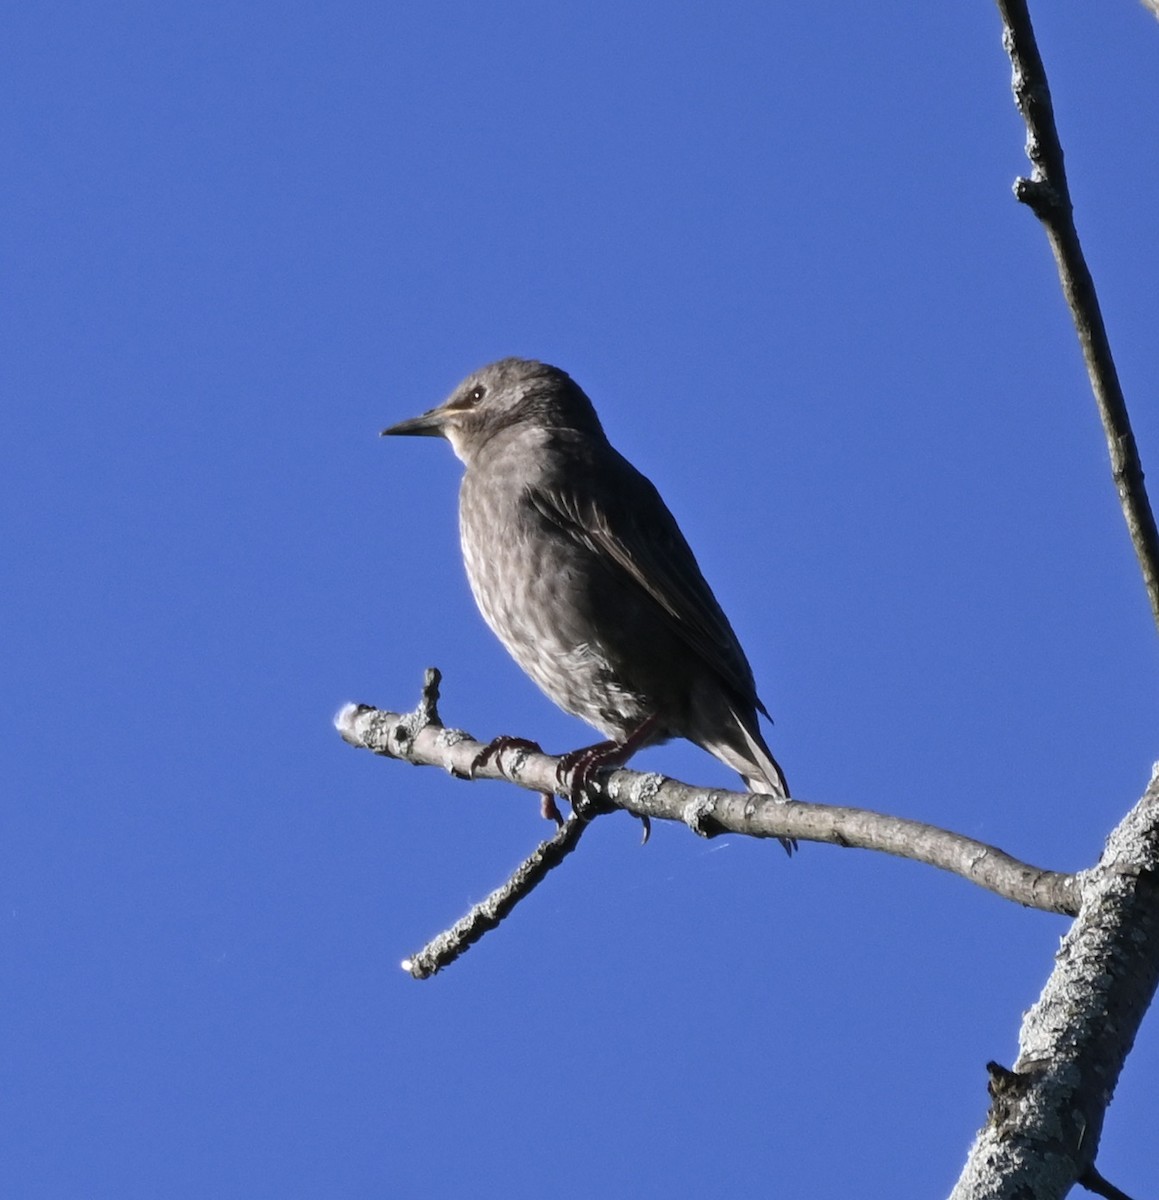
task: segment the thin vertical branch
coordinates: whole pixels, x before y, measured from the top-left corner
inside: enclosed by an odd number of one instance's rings
[[[996,0],[1004,24],[1003,43],[1012,63],[1014,96],[1028,132],[1026,151],[1033,168],[1031,178],[1017,179],[1014,188],[1017,199],[1032,209],[1043,225],[1053,251],[1063,290],[1073,319],[1107,439],[1115,485],[1143,575],[1154,619],[1159,627],[1159,535],[1146,490],[1143,471],[1094,286],[1075,227],[1061,144],[1057,133],[1049,87],[1025,0]]]

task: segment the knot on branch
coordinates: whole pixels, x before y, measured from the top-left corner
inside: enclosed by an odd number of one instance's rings
[[[1018,177],[1013,186],[1013,193],[1018,201],[1028,206],[1040,220],[1046,221],[1063,211],[1064,205],[1058,192],[1051,184],[1041,179]]]
[[[1013,1120],[1018,1108],[1026,1097],[1030,1089],[1042,1073],[1040,1064],[1029,1064],[1025,1069],[1011,1070],[993,1060],[985,1064],[988,1075],[987,1089],[992,1101],[990,1115],[991,1122],[1000,1127],[1007,1125]]]
[[[685,824],[700,837],[709,838],[716,836],[724,830],[716,816],[718,798],[716,792],[711,792],[694,798],[685,805],[681,815]]]

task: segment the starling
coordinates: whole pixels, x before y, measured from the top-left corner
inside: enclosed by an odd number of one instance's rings
[[[788,799],[787,781],[759,731],[757,712],[768,715],[756,692],[751,666],[676,522],[654,486],[609,444],[590,399],[563,370],[538,362],[509,357],[482,368],[464,380],[441,406],[384,430],[384,435],[443,436],[466,466],[460,493],[460,539],[471,589],[482,615],[521,667],[556,704],[598,729],[610,741],[564,757],[575,772],[626,760],[634,750],[679,736],[691,740],[741,775],[748,790]]]

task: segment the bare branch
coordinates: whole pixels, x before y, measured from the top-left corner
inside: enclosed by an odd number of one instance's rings
[[[1113,477],[1142,572],[1155,621],[1159,626],[1159,532],[1149,503],[1139,456],[1094,286],[1075,227],[1062,150],[1054,120],[1050,91],[1025,0],[996,0],[1004,25],[1003,42],[1012,64],[1014,97],[1028,129],[1026,152],[1033,167],[1031,179],[1016,179],[1014,195],[1033,210],[1044,226],[1054,255],[1064,294],[1074,322],[1109,447]]]
[[[1033,1197],[1037,1200],[1064,1196],[1076,1181],[1085,1180],[1088,1187],[1102,1180],[1093,1168],[1105,1114],[1122,1068],[1159,981],[1159,767],[1145,793],[1112,834],[1098,866],[1081,876],[1081,912],[1062,942],[1053,971],[1037,1003],[1023,1018],[1019,1057],[1012,1071],[990,1064],[992,1106],[986,1126],[978,1136],[951,1199]]]
[[[1073,915],[1079,910],[1078,877],[1025,864],[991,845],[924,823],[856,808],[777,800],[768,796],[695,787],[654,774],[618,769],[596,773],[590,796],[594,809],[619,808],[644,818],[683,822],[701,836],[710,837],[727,832],[765,838],[788,838],[882,851],[950,871],[1009,900],[1044,911]],[[473,775],[472,767],[485,746],[462,731],[444,728],[437,718],[423,725],[423,704],[415,713],[402,714],[349,704],[336,716],[335,725],[347,743],[418,765],[440,766],[462,779]],[[504,779],[542,794],[557,791],[557,758],[518,747],[487,762],[476,772],[479,778]]]
[[[512,874],[505,884],[491,893],[450,928],[433,939],[417,953],[402,962],[401,967],[417,979],[428,978],[454,961],[492,929],[496,928],[521,899],[530,893],[547,874],[575,849],[588,823],[586,819],[573,816],[557,832],[554,837],[542,843]]]

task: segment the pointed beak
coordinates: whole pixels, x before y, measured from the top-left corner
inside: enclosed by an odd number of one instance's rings
[[[400,422],[381,431],[380,436],[445,436],[445,423],[447,414],[440,407],[416,417]]]

